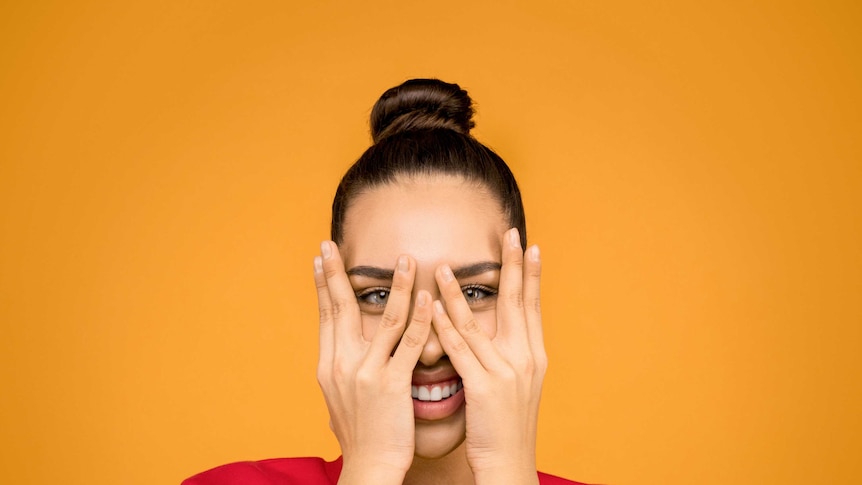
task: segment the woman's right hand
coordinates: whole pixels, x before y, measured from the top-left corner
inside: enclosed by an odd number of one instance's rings
[[[431,321],[431,296],[424,290],[418,293],[410,324],[405,332],[416,268],[415,262],[407,256],[399,256],[385,309],[375,334],[369,343],[362,335],[362,318],[356,296],[348,278],[336,244],[331,241],[321,243],[321,256],[314,258],[314,277],[317,289],[320,318],[320,348],[317,375],[330,415],[330,423],[343,453],[343,469],[339,483],[401,484],[413,460],[415,441],[415,429],[411,387],[412,374],[429,334]]]

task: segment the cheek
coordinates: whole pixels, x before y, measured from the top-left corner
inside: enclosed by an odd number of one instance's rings
[[[487,310],[473,312],[474,316],[487,336],[492,339],[496,336],[497,327],[496,316],[496,309],[492,308]],[[362,335],[365,340],[369,342],[372,340],[380,323],[381,315],[376,315],[362,314]]]
[[[487,336],[492,339],[496,336],[497,327],[496,314],[496,310],[492,308],[487,310],[474,312],[474,316]]]
[[[373,338],[380,323],[381,315],[377,315],[361,314],[362,326],[362,335],[365,340],[370,342]]]

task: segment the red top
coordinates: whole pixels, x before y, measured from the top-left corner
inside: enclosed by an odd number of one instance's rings
[[[271,459],[254,462],[241,462],[224,465],[201,473],[183,481],[181,485],[336,485],[343,465],[341,457],[331,462],[326,462],[322,458],[312,457],[304,458],[287,458]],[[584,485],[569,480],[538,472],[539,481],[541,485]]]

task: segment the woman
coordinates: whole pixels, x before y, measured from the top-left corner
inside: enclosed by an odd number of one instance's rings
[[[373,144],[349,170],[338,187],[333,205],[331,240],[323,242],[313,265],[320,312],[320,358],[317,373],[343,457],[330,464],[318,458],[283,459],[223,466],[187,480],[187,485],[228,483],[453,484],[552,484],[575,483],[535,471],[535,450],[538,407],[546,363],[539,307],[540,254],[537,245],[527,249],[524,211],[515,178],[500,157],[470,136],[473,112],[470,97],[458,85],[417,78],[387,91],[374,106],[371,117]]]

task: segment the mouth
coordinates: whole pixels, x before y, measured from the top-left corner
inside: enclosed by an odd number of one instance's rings
[[[412,398],[422,402],[436,402],[445,400],[457,394],[463,388],[463,384],[460,378],[454,378],[449,380],[432,384],[426,384],[418,385],[414,383],[411,387]]]
[[[465,392],[461,377],[451,371],[435,375],[431,374],[415,375],[411,388],[414,416],[418,423],[430,423],[448,419],[462,412],[465,404]]]

